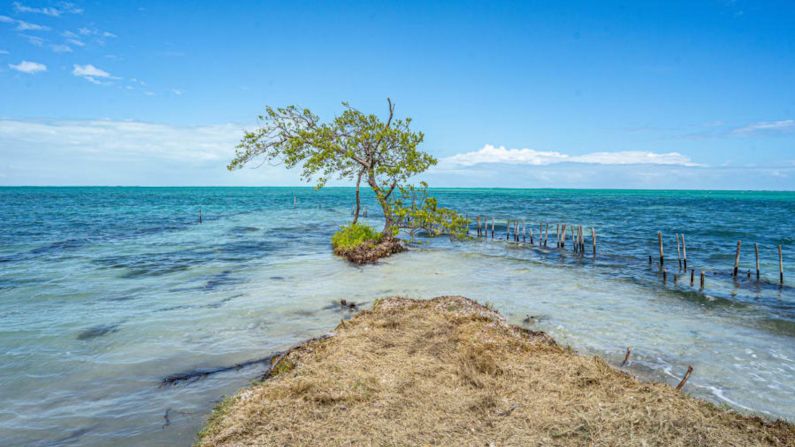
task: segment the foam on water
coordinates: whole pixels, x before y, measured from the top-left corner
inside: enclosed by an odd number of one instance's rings
[[[597,258],[506,243],[498,227],[499,240],[452,243],[439,239],[373,266],[353,267],[329,254],[328,239],[337,226],[349,219],[351,190],[208,188],[0,188],[0,389],[0,445],[189,445],[215,402],[261,375],[265,367],[258,363],[191,382],[161,388],[163,378],[181,372],[239,364],[265,357],[303,339],[325,333],[351,313],[330,304],[341,299],[367,304],[377,297],[392,295],[423,297],[457,294],[492,303],[515,325],[531,314],[534,326],[585,353],[602,355],[615,364],[621,363],[627,345],[634,347],[629,369],[641,377],[675,384],[690,364],[695,368],[686,391],[735,408],[795,420],[795,301],[791,288],[776,286],[777,260],[769,255],[777,241],[764,224],[776,220],[781,236],[794,233],[795,194],[583,191],[440,190],[441,201],[469,214],[594,225],[599,229],[600,248]],[[709,273],[706,293],[691,289],[688,281],[662,286],[656,267],[648,268],[647,255],[655,253],[657,231],[686,231],[690,264]],[[735,238],[761,243],[766,284],[732,280],[729,275]],[[377,205],[367,196],[372,224],[378,224]],[[199,206],[204,210],[204,224],[194,222]],[[292,209],[293,192],[299,196],[299,208]],[[787,255],[793,241],[783,241]]]

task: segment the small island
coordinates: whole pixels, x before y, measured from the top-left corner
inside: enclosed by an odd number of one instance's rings
[[[595,357],[581,355],[558,344],[545,333],[510,325],[493,309],[463,297],[440,297],[429,300],[390,298],[375,301],[371,310],[362,311],[349,321],[342,321],[331,336],[306,342],[275,358],[267,378],[220,403],[201,433],[197,446],[286,445],[467,445],[478,446],[523,445],[652,445],[683,446],[688,445],[795,446],[795,425],[743,415],[689,396],[664,383],[645,383]]]

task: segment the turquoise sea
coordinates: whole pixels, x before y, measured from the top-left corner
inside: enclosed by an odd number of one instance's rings
[[[496,238],[453,242],[446,239],[421,240],[412,250],[371,266],[355,267],[331,255],[328,240],[337,227],[351,219],[352,188],[83,188],[0,187],[0,446],[189,446],[215,402],[264,374],[264,363],[255,363],[164,387],[162,379],[185,372],[208,370],[261,359],[306,338],[326,333],[349,314],[331,304],[341,299],[367,304],[377,297],[395,295],[422,297],[456,294],[491,303],[516,325],[531,314],[533,325],[583,353],[601,355],[617,366],[629,345],[634,352],[627,370],[644,379],[677,383],[689,364],[695,368],[686,392],[742,411],[795,421],[795,236],[795,192],[443,189],[433,191],[442,204],[471,216],[496,217]],[[554,234],[547,248],[505,241],[505,219],[525,219],[537,239],[539,223],[585,225],[585,256],[554,248]],[[706,271],[706,289],[690,286],[688,277],[672,283],[677,273],[675,233],[686,234],[689,267]],[[657,263],[657,230],[664,233],[668,278],[664,285]],[[754,242],[759,244],[762,280],[746,274],[754,269]],[[368,221],[380,227],[378,207],[367,194]],[[778,284],[778,244],[783,245],[786,284]],[[742,240],[739,279],[731,276],[737,240]],[[597,228],[598,254],[591,254],[590,227]]]

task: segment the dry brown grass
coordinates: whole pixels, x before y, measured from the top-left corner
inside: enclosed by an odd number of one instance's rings
[[[308,343],[288,353],[277,366],[278,375],[246,389],[219,406],[201,435],[200,446],[353,446],[490,446],[584,446],[718,446],[795,445],[795,426],[739,415],[683,394],[664,384],[643,383],[611,367],[599,358],[579,355],[558,345],[547,335],[510,326],[496,313],[463,297],[441,297],[427,301],[393,298],[377,301],[372,311],[365,311],[339,326],[334,337]]]

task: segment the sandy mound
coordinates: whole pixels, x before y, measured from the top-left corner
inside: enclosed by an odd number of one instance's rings
[[[272,378],[244,390],[218,406],[201,435],[200,446],[365,445],[526,446],[541,445],[572,446],[591,445],[720,446],[795,445],[795,426],[741,415],[685,395],[664,384],[642,383],[597,358],[581,356],[558,345],[548,336],[507,325],[497,313],[463,297],[442,297],[427,301],[392,298],[375,302],[373,311],[363,312],[338,327],[334,337],[307,343],[284,356],[274,366]]]

